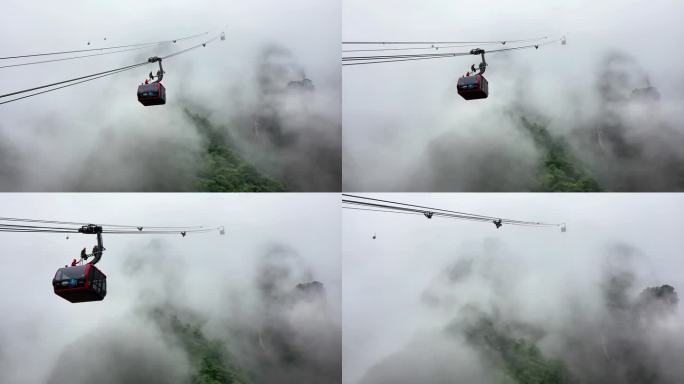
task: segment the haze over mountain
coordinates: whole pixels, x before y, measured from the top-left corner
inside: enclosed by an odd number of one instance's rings
[[[0,383],[135,383],[235,383],[249,384],[291,382],[312,383],[339,382],[341,375],[341,342],[339,242],[339,204],[337,196],[317,195],[222,195],[190,194],[180,199],[174,195],[127,194],[61,195],[54,196],[21,194],[6,197],[0,204],[3,214],[21,217],[150,225],[225,225],[226,236],[216,233],[177,235],[104,235],[105,252],[98,266],[107,276],[107,296],[100,302],[72,304],[54,294],[50,283],[57,269],[76,257],[83,246],[93,246],[94,236],[33,233],[2,233],[3,254],[14,256],[3,259],[1,289],[11,293],[0,299],[5,312],[0,330]]]
[[[0,106],[0,130],[0,189],[7,191],[329,191],[340,190],[341,168],[340,78],[338,45],[340,32],[339,10],[334,3],[298,0],[284,4],[262,1],[239,4],[205,0],[192,2],[178,0],[100,4],[78,1],[67,4],[36,4],[10,0],[0,16],[0,33],[18,38],[7,39],[0,47],[3,56],[40,52],[103,47],[172,39],[209,31],[205,36],[118,54],[14,68],[0,68],[1,94],[116,68],[188,48],[225,31],[227,38],[163,61],[168,104],[145,108],[136,101],[135,89],[156,66],[150,65],[46,94]],[[294,90],[287,84],[309,78],[316,87],[305,93]],[[313,21],[306,17],[302,8],[319,15]],[[318,32],[314,42],[308,38],[312,27]]]
[[[567,233],[554,228],[517,227],[505,224],[497,230],[494,224],[374,212],[350,211],[343,212],[343,313],[344,383],[429,383],[678,383],[684,373],[678,361],[684,349],[684,320],[679,299],[684,282],[681,259],[684,244],[678,219],[684,207],[681,195],[549,194],[394,194],[393,201],[515,219],[567,223]]]
[[[489,98],[467,102],[456,93],[456,82],[480,58],[473,56],[343,67],[344,191],[512,191],[680,191],[684,189],[684,158],[680,149],[684,143],[683,109],[684,99],[683,56],[678,48],[683,42],[684,3],[667,0],[601,1],[489,1],[472,8],[471,2],[434,0],[423,2],[419,10],[410,1],[378,1],[371,3],[349,0],[343,4],[343,41],[495,41],[549,36],[549,40],[567,35],[567,45],[551,44],[535,49],[486,54]],[[471,47],[443,49],[439,53],[468,51]],[[502,48],[486,45],[485,50]]]

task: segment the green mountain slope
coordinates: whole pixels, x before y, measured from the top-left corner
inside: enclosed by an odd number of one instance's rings
[[[570,383],[569,373],[561,361],[546,358],[534,343],[522,337],[514,337],[514,330],[504,326],[499,326],[484,315],[464,330],[464,335],[469,343],[478,349],[484,356],[502,369],[502,375],[498,384],[565,384]]]
[[[170,331],[174,338],[186,352],[194,369],[191,376],[190,384],[253,384],[246,374],[235,364],[224,342],[208,339],[198,326],[183,322],[171,314],[168,325]],[[157,311],[156,316],[163,316],[164,311]]]
[[[530,121],[524,117],[521,117],[521,126],[532,138],[536,146],[543,154],[543,162],[538,171],[538,186],[534,190],[540,192],[598,192],[603,190],[597,180],[593,178],[587,169],[581,165],[578,159],[573,156],[571,148],[564,139],[552,136],[545,126]]]
[[[284,185],[262,174],[253,166],[245,162],[231,147],[231,142],[220,130],[213,127],[207,119],[186,109],[185,113],[193,122],[198,132],[206,142],[207,152],[202,156],[203,166],[198,176],[199,180],[196,189],[202,192],[281,192],[286,190]]]

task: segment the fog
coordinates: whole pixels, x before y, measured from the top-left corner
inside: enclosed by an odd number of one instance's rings
[[[680,69],[684,62],[684,56],[678,48],[683,42],[683,3],[669,0],[592,1],[491,1],[474,6],[469,2],[433,0],[416,4],[411,1],[376,1],[371,4],[357,0],[343,2],[343,41],[457,41],[521,39],[543,36],[554,38],[567,35],[568,45],[553,43],[539,48],[486,55],[488,66],[485,76],[489,81],[489,99],[465,101],[456,92],[456,80],[480,59],[474,56],[343,67],[344,172],[343,189],[349,191],[544,191],[542,184],[550,145],[538,142],[527,122],[546,128],[551,138],[567,148],[568,159],[607,191],[678,191],[684,189],[682,174],[684,160],[679,149],[684,143],[681,106],[684,99],[684,78]],[[500,47],[482,46],[485,50]]]
[[[684,200],[676,194],[625,195],[621,194],[584,195],[492,194],[377,194],[368,196],[402,202],[513,219],[568,223],[566,234],[554,228],[504,226],[497,230],[493,224],[405,215],[345,210],[343,214],[343,360],[344,383],[511,383],[534,382],[544,374],[542,382],[565,383],[677,383],[684,373],[677,361],[684,350],[682,312],[668,285],[680,294],[684,283],[681,259],[684,242],[679,218],[684,210]]]
[[[211,195],[109,194],[87,195],[6,194],[0,203],[4,216],[154,226],[203,225],[225,225],[226,234],[150,235],[104,235],[105,252],[98,266],[107,276],[108,292],[104,301],[72,304],[52,293],[51,281],[56,269],[77,258],[81,248],[94,245],[94,236],[80,235],[3,233],[2,291],[3,320],[0,329],[0,382],[15,383],[109,383],[138,382],[153,383],[190,382],[223,366],[225,382],[258,383],[299,382],[304,383],[339,382],[341,376],[340,245],[339,197],[330,195]]]
[[[281,3],[266,0],[243,3],[215,1],[125,1],[102,5],[79,0],[64,3],[8,1],[0,18],[0,32],[9,38],[0,43],[2,56],[51,51],[93,48],[173,39],[209,31],[204,37],[129,52],[54,63],[0,69],[1,94],[145,61],[149,56],[170,54],[225,33],[226,38],[163,61],[167,105],[143,108],[135,98],[136,87],[157,67],[150,65],[50,93],[3,105],[0,109],[1,160],[0,189],[8,191],[195,191],[207,175],[207,151],[216,143],[226,146],[260,173],[292,191],[340,191],[341,151],[339,44],[340,26],[339,3],[304,0]],[[288,84],[307,78],[313,83],[313,89],[300,90]],[[34,61],[34,57],[17,62]]]

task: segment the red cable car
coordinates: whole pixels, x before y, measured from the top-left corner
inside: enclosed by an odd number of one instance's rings
[[[166,103],[165,92],[165,88],[160,82],[154,82],[149,84],[143,84],[138,87],[137,94],[138,99],[140,103],[146,106],[155,105],[162,105]]]
[[[157,79],[150,83],[141,84],[137,90],[137,97],[139,102],[145,106],[158,105],[162,105],[166,103],[165,87],[161,83],[163,76],[165,72],[162,67],[162,58],[154,56],[148,59],[149,63],[159,62],[159,69],[155,77],[151,71],[149,75],[151,80]]]
[[[55,294],[73,303],[95,301],[100,301],[104,299],[106,295],[106,276],[95,266],[89,263],[84,265],[61,268],[57,270],[52,282]]]
[[[457,85],[458,94],[467,100],[488,98],[488,83],[484,76],[478,74],[476,75],[468,76],[464,76],[459,79]]]
[[[485,60],[485,50],[477,48],[470,51],[470,54],[477,55],[481,55],[482,61],[477,68],[473,65],[471,66],[472,76],[469,72],[458,80],[457,87],[458,94],[467,100],[488,98],[488,83],[482,74],[486,71],[487,64]],[[479,74],[475,72],[479,70]]]

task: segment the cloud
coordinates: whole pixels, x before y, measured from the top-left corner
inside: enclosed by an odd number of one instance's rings
[[[683,78],[675,68],[684,64],[683,57],[669,48],[678,45],[681,26],[672,15],[682,11],[681,6],[664,0],[653,4],[634,0],[629,6],[610,0],[598,6],[582,0],[571,4],[492,1],[474,16],[463,2],[428,1],[418,13],[409,1],[376,2],[370,7],[362,1],[350,0],[344,4],[344,40],[421,41],[448,40],[493,40],[568,35],[568,45],[550,44],[536,49],[487,54],[490,95],[486,100],[466,101],[455,93],[455,83],[476,59],[470,57],[347,67],[343,68],[344,92],[344,189],[351,191],[543,191],[555,187],[567,191],[581,183],[585,187],[596,185],[607,191],[678,191],[684,187],[680,170],[684,168],[680,148],[684,142],[681,111]],[[562,178],[552,155],[567,154],[569,164],[582,171],[565,183],[549,182],[549,178]],[[668,63],[656,70],[650,51],[657,46]],[[532,133],[522,119],[540,124],[544,132]],[[553,145],[540,144],[537,139],[542,133],[553,139]],[[642,51],[642,43],[651,48]]]
[[[0,190],[13,191],[198,191],[208,165],[207,152],[215,145],[226,146],[234,155],[254,166],[261,175],[269,176],[293,191],[339,191],[341,146],[339,58],[337,46],[339,39],[339,12],[333,4],[296,0],[285,5],[263,0],[241,5],[204,1],[191,3],[154,1],[143,4],[126,2],[95,8],[82,0],[57,8],[45,3],[37,12],[16,1],[7,6],[2,31],[9,34],[29,19],[37,27],[23,32],[20,45],[14,41],[6,46],[7,54],[84,48],[89,40],[93,47],[160,40],[210,31],[209,38],[224,30],[228,38],[168,59],[164,62],[167,105],[143,108],[135,99],[134,90],[152,69],[152,65],[2,106],[3,120],[0,124],[0,136],[6,144],[0,150],[0,157],[6,158],[4,171],[0,172]],[[175,52],[202,41],[196,39],[165,44],[123,54],[102,56],[79,60],[6,69],[0,71],[4,91],[11,91],[144,61],[150,56]],[[286,94],[288,82],[300,80],[305,74],[317,87],[306,95]],[[221,141],[211,141],[192,115],[210,119],[212,131],[221,133]],[[278,128],[253,139],[253,127],[260,124]],[[316,27],[318,40],[305,44],[301,43],[312,27]],[[302,8],[318,14],[316,19],[302,24]],[[287,142],[276,140],[279,134],[287,135]],[[271,83],[266,88],[263,79],[269,75]],[[135,15],[125,10],[136,9]],[[264,54],[276,50],[278,54]]]
[[[16,383],[91,382],[95,376],[106,382],[184,382],[213,379],[225,382],[258,383],[269,382],[258,364],[269,363],[275,371],[303,378],[302,382],[320,382],[320,378],[340,377],[341,352],[339,242],[338,199],[330,194],[299,195],[197,194],[181,195],[159,194],[58,194],[49,197],[22,193],[5,195],[2,210],[7,216],[96,221],[148,225],[225,225],[226,236],[217,233],[150,236],[104,235],[105,254],[98,266],[107,276],[108,294],[103,302],[71,304],[54,294],[49,283],[57,268],[77,256],[82,246],[93,246],[93,236],[3,233],[3,252],[24,256],[6,259],[1,269],[5,273],[0,286],[9,292],[25,281],[34,288],[21,295],[4,295],[2,305],[7,311],[0,335],[0,381]],[[280,347],[298,354],[297,362],[290,361]],[[28,273],[10,272],[24,270],[27,262],[32,265]],[[280,277],[272,270],[286,270],[286,277]],[[271,290],[263,289],[272,280]]]
[[[571,285],[559,290],[555,284],[544,292],[545,299],[535,304],[543,285],[529,285],[534,273],[522,260],[511,258],[511,252],[501,243],[486,243],[477,255],[456,257],[423,291],[422,302],[429,310],[421,316],[432,316],[433,328],[419,332],[397,352],[381,360],[368,371],[361,383],[412,383],[434,377],[435,382],[490,382],[497,381],[519,383],[542,377],[548,382],[597,382],[676,383],[683,372],[673,360],[684,348],[681,338],[676,293],[671,286],[649,288],[638,285],[642,278],[638,266],[642,257],[635,248],[620,243],[604,252],[603,277],[594,283],[577,279],[577,284],[588,284],[594,296],[584,296]]]

